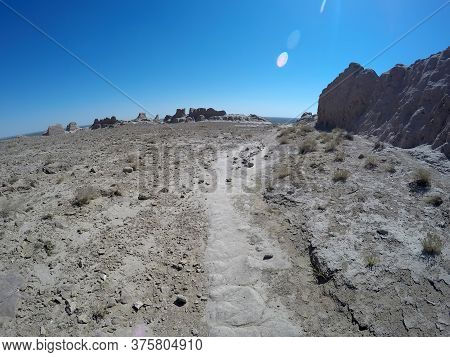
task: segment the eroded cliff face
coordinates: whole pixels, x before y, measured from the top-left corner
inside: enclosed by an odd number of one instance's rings
[[[450,57],[450,47],[445,50],[426,59],[419,60],[410,66],[397,65],[387,72],[379,76],[372,70],[364,68],[358,64],[353,63],[322,91],[319,99],[317,128],[330,129],[338,127],[358,133],[375,135],[382,140],[403,148],[411,148],[423,144],[427,144],[444,152],[446,156],[450,158]]]

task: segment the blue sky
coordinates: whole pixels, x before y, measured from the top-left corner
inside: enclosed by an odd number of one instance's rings
[[[447,1],[441,0],[327,0],[321,14],[322,0],[225,0],[176,0],[154,1],[75,0],[57,1],[1,0],[13,7],[139,102],[152,114],[172,114],[177,107],[212,107],[234,113],[255,113],[260,115],[293,117],[315,102],[324,87],[351,62],[366,63],[376,54]],[[132,119],[142,109],[107,84],[0,3],[0,137],[43,130],[50,124],[76,121],[80,124],[90,124],[94,118],[115,115],[120,119]],[[398,63],[408,64],[442,50],[450,45],[450,4],[442,11],[372,63],[370,67],[381,73]],[[277,56],[285,50],[290,57],[283,69],[276,66]],[[293,31],[300,32],[300,39],[294,48],[288,48],[288,38]]]

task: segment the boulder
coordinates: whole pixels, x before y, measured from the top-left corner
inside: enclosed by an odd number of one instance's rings
[[[65,132],[63,126],[59,124],[54,125],[50,126],[49,126],[47,130],[43,135],[46,136],[53,136],[64,135]]]
[[[430,145],[434,149],[439,149],[450,159],[450,46],[447,49],[422,60],[417,61],[409,66],[397,65],[379,77],[374,71],[353,63],[331,83],[321,94],[319,100],[317,128],[327,130],[338,127],[357,133],[377,136],[381,140],[403,148],[410,148],[425,144]]]

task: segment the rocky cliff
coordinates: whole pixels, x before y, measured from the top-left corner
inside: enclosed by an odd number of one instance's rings
[[[397,65],[387,72],[378,76],[372,69],[365,69],[357,63],[351,63],[322,93],[319,99],[317,127],[323,129],[330,129],[338,127],[357,133],[375,135],[381,140],[403,148],[409,148],[428,143],[432,148],[441,150],[446,156],[450,158],[450,83],[450,47],[445,50],[426,59],[420,60],[409,66]]]

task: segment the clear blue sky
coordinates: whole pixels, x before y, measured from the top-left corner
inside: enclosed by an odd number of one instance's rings
[[[364,64],[385,47],[447,1],[443,0],[327,0],[321,14],[322,0],[176,0],[155,1],[73,0],[58,1],[0,0],[6,2],[88,63],[139,102],[153,114],[172,114],[177,107],[213,107],[233,113],[254,113],[266,116],[296,116],[316,100],[324,87],[352,61]],[[43,130],[50,124],[76,121],[80,124],[90,124],[94,118],[115,115],[120,119],[134,118],[142,109],[112,88],[0,3],[0,137]],[[450,4],[445,9],[371,64],[378,73],[385,71],[397,63],[408,64],[450,46]],[[301,32],[297,47],[288,48],[288,37],[295,30]],[[283,69],[276,66],[277,56],[285,50],[290,57]]]

